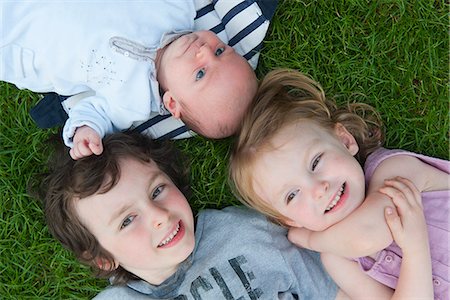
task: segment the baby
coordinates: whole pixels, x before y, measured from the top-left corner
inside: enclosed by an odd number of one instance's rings
[[[261,84],[253,108],[246,117],[231,160],[230,175],[236,189],[244,203],[268,215],[278,222],[290,226],[289,239],[302,247],[322,252],[322,259],[329,273],[350,298],[390,298],[395,291],[395,297],[429,299],[434,296],[441,300],[449,296],[449,184],[450,162],[402,150],[389,150],[382,148],[383,136],[380,119],[376,111],[368,105],[354,102],[345,107],[337,107],[334,102],[326,98],[320,85],[304,75],[292,70],[277,70],[268,74]],[[383,215],[385,208],[392,205],[392,200],[397,207],[402,221],[394,225],[386,224]]]
[[[264,216],[241,207],[231,207],[220,210],[205,210],[200,212],[196,220],[185,196],[188,192],[188,175],[177,152],[168,143],[164,144],[141,134],[115,133],[104,138],[105,149],[101,155],[73,160],[62,151],[51,163],[50,173],[42,183],[46,219],[51,233],[80,260],[94,269],[104,277],[109,277],[113,285],[99,294],[95,299],[171,299],[334,299],[337,295],[337,288],[321,266],[318,253],[298,248],[287,240],[285,229],[268,222]]]
[[[39,2],[22,1],[2,2],[3,17],[2,28],[4,34],[0,46],[0,56],[2,67],[0,79],[37,92],[55,92],[62,95],[70,95],[89,92],[89,96],[82,99],[71,109],[63,131],[63,140],[71,149],[70,154],[74,159],[93,154],[100,154],[103,150],[101,139],[106,133],[127,129],[136,122],[148,120],[151,113],[170,114],[186,123],[188,127],[200,134],[212,138],[227,137],[235,132],[257,88],[257,79],[249,63],[210,31],[193,31],[197,1],[153,1],[69,2],[65,1]]]

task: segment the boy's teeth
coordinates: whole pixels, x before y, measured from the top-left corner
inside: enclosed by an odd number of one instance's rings
[[[341,197],[345,187],[345,183],[344,183],[339,190],[339,191],[332,202],[329,204],[325,211],[325,213],[329,211],[339,202],[340,198]]]
[[[159,247],[163,246],[170,242],[176,235],[178,232],[180,227],[179,223],[178,223],[176,228],[175,229],[165,240],[161,242],[158,246]]]

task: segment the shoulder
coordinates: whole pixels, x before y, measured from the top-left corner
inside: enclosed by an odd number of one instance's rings
[[[258,213],[252,210],[242,206],[230,206],[220,210],[212,209],[208,209],[202,210],[199,214],[199,219],[203,219],[205,223],[208,222],[212,219],[217,219],[220,221],[241,220],[242,218],[249,219],[258,219],[263,218]]]
[[[109,286],[93,298],[95,300],[111,300],[140,299],[145,299],[150,300],[149,296],[140,293],[135,291],[127,286]]]
[[[400,150],[393,150],[381,149],[368,157],[368,167],[366,164],[366,179],[370,182],[369,187],[369,192],[376,190],[383,185],[384,180],[398,176],[406,178],[412,181],[420,191],[424,190],[427,177],[434,167],[429,164],[426,159],[432,159],[432,158],[411,152]]]
[[[232,228],[236,228],[242,233],[247,230],[250,231],[265,230],[270,231],[279,231],[285,234],[286,230],[283,228],[272,223],[263,215],[253,210],[243,206],[231,206],[220,210],[207,209],[200,212],[199,217],[198,224],[209,228],[212,227],[220,229],[221,228],[228,231]]]
[[[200,245],[221,245],[226,248],[231,244],[233,248],[237,244],[242,244],[242,240],[254,245],[263,245],[272,251],[277,251],[281,248],[286,247],[286,243],[289,243],[286,236],[287,229],[272,223],[263,215],[246,207],[240,206],[231,206],[220,210],[205,210],[201,212],[197,221],[196,238]]]

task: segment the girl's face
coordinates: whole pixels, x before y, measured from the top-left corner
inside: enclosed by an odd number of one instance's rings
[[[296,124],[285,127],[271,140],[274,149],[263,153],[255,164],[253,184],[256,193],[260,197],[286,218],[285,223],[290,226],[301,227],[316,231],[322,231],[345,218],[361,204],[365,196],[365,183],[363,171],[357,160],[353,156],[360,150],[354,138],[341,124],[337,124],[334,130],[330,131],[313,122],[302,121]]]

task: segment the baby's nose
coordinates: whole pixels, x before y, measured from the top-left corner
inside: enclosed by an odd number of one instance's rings
[[[197,57],[209,57],[214,56],[211,48],[208,44],[204,44],[200,46],[197,52]]]

